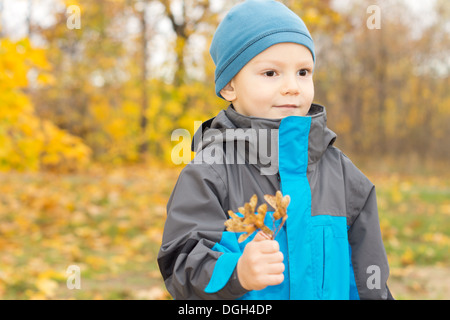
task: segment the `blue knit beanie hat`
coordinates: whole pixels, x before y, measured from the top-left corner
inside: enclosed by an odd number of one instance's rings
[[[210,53],[216,66],[215,75],[215,85],[216,94],[222,98],[220,92],[245,65],[258,54],[275,44],[287,42],[300,44],[306,47],[310,50],[315,63],[314,43],[304,21],[283,4],[273,0],[248,0],[233,7],[219,25],[213,38],[210,49]]]

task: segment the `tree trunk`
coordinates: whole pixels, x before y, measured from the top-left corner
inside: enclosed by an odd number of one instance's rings
[[[146,115],[146,111],[148,106],[148,99],[147,82],[148,76],[147,63],[148,57],[147,34],[146,7],[147,7],[145,2],[140,18],[142,34],[142,54],[141,67],[142,71],[141,76],[141,83],[142,87],[141,98],[141,106],[140,123],[140,127],[142,135],[142,140],[139,145],[139,152],[141,156],[148,152],[148,141],[146,135],[148,120]]]

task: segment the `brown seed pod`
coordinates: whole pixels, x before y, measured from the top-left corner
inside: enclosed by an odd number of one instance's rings
[[[265,225],[264,222],[267,211],[267,204],[262,204],[256,209],[257,202],[258,200],[256,195],[253,195],[248,203],[245,203],[243,207],[239,207],[238,210],[244,217],[240,217],[231,210],[228,211],[230,218],[225,222],[226,230],[232,232],[246,232],[238,238],[238,243],[246,240],[251,234],[257,230],[263,231],[269,238],[274,239],[276,235],[281,229],[287,218],[287,207],[290,202],[290,198],[288,195],[283,197],[281,191],[277,191],[275,196],[269,195],[265,195],[264,198],[275,210],[273,217],[274,225],[276,220],[282,219],[282,221],[276,230],[272,230]]]

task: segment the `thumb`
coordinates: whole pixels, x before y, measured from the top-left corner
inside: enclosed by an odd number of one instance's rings
[[[262,231],[259,231],[256,235],[253,240],[254,241],[258,242],[266,240],[272,240],[267,234]]]

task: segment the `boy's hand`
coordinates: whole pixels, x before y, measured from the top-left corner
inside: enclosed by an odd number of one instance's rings
[[[283,255],[279,250],[279,245],[277,241],[267,239],[262,232],[258,232],[254,239],[246,245],[244,251],[237,264],[237,275],[242,287],[248,290],[261,290],[270,285],[277,285],[283,282],[284,278],[283,272],[285,268],[283,261]]]

